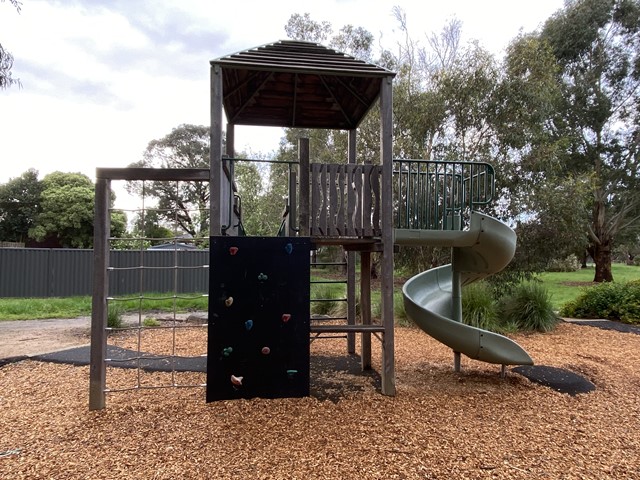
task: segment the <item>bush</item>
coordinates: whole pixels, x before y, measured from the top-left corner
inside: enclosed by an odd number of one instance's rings
[[[502,322],[506,324],[511,324],[515,326],[520,330],[546,332],[553,330],[560,320],[553,310],[552,304],[548,290],[540,284],[535,282],[523,282],[515,288],[512,294],[501,299],[501,306]]]
[[[498,309],[493,294],[492,289],[486,282],[479,282],[464,287],[462,298],[462,307],[463,323],[483,329],[495,331],[500,330],[499,325],[499,320]]]
[[[601,318],[629,323],[640,324],[640,280],[626,283],[604,283],[584,289],[580,296],[562,307],[560,314],[564,316],[576,318]]]
[[[341,310],[341,308],[345,308],[344,302],[336,299],[345,298],[344,285],[342,284],[313,284],[312,287],[311,298],[324,301],[311,301],[311,313],[317,315],[338,316],[334,313]],[[326,301],[335,299],[337,301]]]
[[[114,329],[122,328],[123,324],[122,316],[123,314],[123,310],[121,306],[116,304],[112,304],[108,305],[107,320],[107,327]]]
[[[580,270],[581,265],[576,255],[573,254],[564,259],[554,259],[550,261],[548,265],[546,270],[550,272],[574,272]]]

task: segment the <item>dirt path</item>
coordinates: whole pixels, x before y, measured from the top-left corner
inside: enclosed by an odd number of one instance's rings
[[[0,358],[47,353],[53,351],[88,344],[90,340],[90,317],[81,317],[72,319],[23,320],[19,321],[0,321]]]
[[[0,359],[19,356],[27,356],[38,355],[55,351],[90,344],[90,328],[91,320],[90,316],[75,318],[65,319],[27,320],[11,321],[0,321]],[[139,320],[139,315],[123,315],[122,320],[125,325],[135,325]],[[187,314],[176,314],[176,319],[185,319],[192,316],[197,317],[207,315],[201,312]],[[172,318],[172,314],[163,315]],[[157,315],[160,319],[163,314]]]

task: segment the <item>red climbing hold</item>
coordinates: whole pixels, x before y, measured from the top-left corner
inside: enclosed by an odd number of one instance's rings
[[[282,320],[285,324],[286,323],[290,320],[291,316],[290,314],[282,314]]]
[[[261,353],[264,355],[269,355],[270,353],[270,348],[266,346],[261,348]]]
[[[238,248],[238,247],[233,246],[229,248],[229,251],[230,255],[235,256],[239,249]]]

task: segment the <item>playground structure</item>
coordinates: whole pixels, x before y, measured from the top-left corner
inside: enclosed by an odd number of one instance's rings
[[[454,369],[460,369],[460,354],[495,364],[532,364],[530,356],[508,338],[461,324],[461,286],[502,270],[514,256],[516,234],[504,224],[477,212],[490,203],[494,194],[494,171],[487,163],[392,159],[392,81],[395,73],[310,42],[282,41],[211,60],[211,169],[183,170],[125,169],[98,169],[96,191],[95,251],[90,400],[90,409],[105,408],[107,290],[110,181],[117,180],[208,181],[210,188],[210,236],[209,334],[207,400],[257,396],[295,396],[308,394],[308,340],[336,334],[347,336],[347,353],[353,353],[359,335],[362,369],[371,368],[371,338],[380,339],[382,394],[395,395],[393,280],[394,276],[393,249],[400,246],[433,245],[452,247],[452,264],[414,276],[403,287],[404,305],[409,317],[427,333],[454,349]],[[300,139],[298,161],[289,164],[289,190],[281,231],[276,239],[245,237],[238,192],[234,180],[234,165],[239,161],[234,152],[234,125],[251,125],[348,130],[349,143],[345,164],[324,164],[311,162],[308,139]],[[326,245],[341,246],[346,253],[347,315],[343,322],[309,322],[309,249]],[[357,127],[378,100],[380,116],[380,160],[375,164],[369,160],[359,163],[356,154]],[[371,312],[371,254],[380,254],[380,323],[373,323]],[[360,316],[356,316],[356,257],[360,265]],[[223,110],[226,115],[226,149],[223,153]],[[280,264],[264,260],[268,258],[282,258]]]

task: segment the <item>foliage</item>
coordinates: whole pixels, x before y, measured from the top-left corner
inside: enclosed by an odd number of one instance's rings
[[[611,282],[603,283],[587,288],[574,300],[564,305],[560,313],[564,316],[576,318],[600,318],[631,323],[640,324],[640,280],[623,283]]]
[[[544,286],[537,282],[523,282],[515,288],[511,295],[504,297],[500,300],[500,309],[502,321],[508,324],[512,324],[517,326],[519,330],[530,331],[548,332],[554,329],[560,319],[554,312],[548,290]]]
[[[577,257],[573,254],[561,260],[557,259],[554,259],[549,262],[546,270],[550,272],[571,272],[576,271],[580,269],[580,263]]]
[[[560,68],[558,78],[561,94],[554,113],[546,123],[546,127],[562,146],[558,151],[559,171],[589,179],[590,217],[586,228],[589,244],[588,249],[596,265],[594,281],[612,281],[611,253],[616,237],[636,225],[640,219],[640,158],[637,141],[640,130],[640,2],[636,0],[577,0],[569,3],[546,22],[539,37],[550,46]]]
[[[29,231],[29,236],[37,241],[41,242],[50,238],[55,238],[63,248],[91,248],[93,244],[93,232],[95,187],[93,183],[86,175],[79,173],[71,173],[55,172],[43,177],[39,213],[36,215],[34,225]],[[115,237],[123,236],[126,226],[126,217],[120,211],[111,216],[111,235]]]
[[[161,322],[156,319],[152,317],[148,317],[144,319],[142,323],[144,327],[150,328],[157,327],[161,325]]]
[[[4,49],[4,47],[0,43],[0,89],[5,89],[13,85],[17,85],[20,86],[20,80],[12,77],[12,70],[14,58],[11,53]],[[20,12],[22,3],[17,0],[9,0],[9,3],[13,5],[19,14]],[[4,0],[2,0],[3,4]]]
[[[115,303],[108,304],[107,319],[107,327],[113,329],[118,329],[123,327],[123,321],[122,317],[123,313],[123,309],[119,305]]]
[[[41,205],[40,211],[36,218],[35,225],[29,231],[29,236],[40,242],[52,237],[57,239],[63,247],[72,248],[90,248],[93,240],[94,202],[94,196],[95,190],[93,182],[85,175],[78,173],[72,173],[54,172],[44,177],[42,182]]]
[[[127,190],[131,193],[157,200],[158,217],[171,224],[176,223],[183,233],[188,234],[195,238],[208,235],[209,223],[209,188],[207,182],[173,182],[152,181],[148,182],[127,182]],[[130,167],[162,168],[209,168],[209,127],[184,124],[175,128],[165,137],[149,142],[142,159],[138,162],[131,164]]]
[[[477,282],[464,287],[462,299],[462,305],[463,323],[476,327],[493,331],[499,330],[499,318],[498,307],[494,297],[494,290],[485,282]]]
[[[6,241],[23,242],[27,240],[29,230],[35,226],[35,220],[41,210],[40,199],[43,186],[38,179],[38,172],[30,168],[19,177],[10,179],[7,183],[0,185],[0,240]]]
[[[317,315],[325,315],[332,316],[341,307],[339,306],[345,302],[338,300],[345,298],[344,284],[320,283],[316,284],[312,284],[311,293],[311,313]]]

